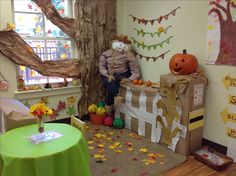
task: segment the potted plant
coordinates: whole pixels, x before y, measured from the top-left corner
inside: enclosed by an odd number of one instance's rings
[[[104,107],[99,107],[95,104],[91,104],[88,108],[89,115],[91,123],[95,125],[102,125],[105,117],[106,117],[107,111]]]

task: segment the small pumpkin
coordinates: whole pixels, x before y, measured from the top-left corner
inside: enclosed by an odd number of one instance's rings
[[[196,72],[198,64],[197,59],[194,55],[190,54],[187,54],[186,48],[185,50],[184,48],[183,53],[180,53],[173,55],[169,63],[169,66],[170,70],[173,74],[180,75],[187,75]]]
[[[91,113],[96,113],[97,109],[97,105],[95,104],[91,104],[88,108],[88,112]]]
[[[124,125],[124,121],[120,118],[115,118],[113,122],[113,124],[114,128],[118,128],[119,129],[123,128],[125,124]]]
[[[96,111],[96,114],[101,115],[105,115],[107,113],[106,109],[102,107],[98,107]]]
[[[138,85],[143,85],[144,83],[145,82],[141,79],[139,80],[138,81]]]
[[[105,108],[105,102],[101,101],[98,103],[97,102],[97,107],[101,107]]]
[[[104,118],[103,124],[106,126],[107,126],[111,127],[113,124],[113,118],[109,116],[108,116]]]
[[[152,84],[152,83],[149,79],[146,83],[146,86],[151,86]]]
[[[136,79],[131,82],[135,85],[139,84],[138,83],[138,80]]]

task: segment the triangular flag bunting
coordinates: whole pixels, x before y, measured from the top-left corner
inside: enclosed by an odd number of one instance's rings
[[[163,17],[165,18],[163,19],[168,20],[168,18],[169,14],[168,14]]]
[[[156,49],[158,44],[154,45],[151,46],[155,49]]]
[[[147,46],[148,50],[150,50],[152,46]]]
[[[144,37],[145,34],[143,30],[141,30],[141,35]]]
[[[174,17],[176,15],[176,11],[177,9],[173,10],[171,13]]]
[[[165,20],[168,20],[169,15],[171,15],[175,16],[176,14],[177,9],[180,9],[180,7],[177,7],[177,8],[173,10],[169,13],[164,15],[159,16],[158,18],[149,20],[147,19],[142,18],[140,19],[136,17],[132,16],[134,15],[128,15],[132,17],[134,23],[137,19],[139,25],[141,23],[146,25],[149,21],[152,26],[156,20],[157,22],[158,20],[158,24],[159,22],[160,24],[164,17]]]
[[[161,16],[157,19],[158,23],[161,23],[163,17]]]
[[[162,48],[163,47],[164,41],[160,43],[159,42],[159,46]]]
[[[164,59],[164,53],[159,56],[163,59]]]
[[[139,56],[140,59],[145,58],[147,62],[148,61],[151,59],[155,62],[159,57],[163,59],[164,59],[165,54],[171,51],[169,50],[164,53],[160,54],[160,55],[155,57],[151,56],[146,56],[139,54],[135,51],[135,54]]]
[[[165,42],[168,44],[170,43],[170,36],[168,39],[167,38]]]

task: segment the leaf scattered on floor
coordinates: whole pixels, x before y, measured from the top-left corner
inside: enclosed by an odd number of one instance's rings
[[[113,168],[112,167],[111,172],[116,173],[118,170],[118,168]]]

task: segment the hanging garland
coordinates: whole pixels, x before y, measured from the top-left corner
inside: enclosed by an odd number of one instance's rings
[[[140,59],[145,58],[147,62],[148,61],[151,59],[155,62],[158,58],[164,59],[165,55],[169,52],[171,51],[169,50],[159,55],[154,57],[155,56],[150,57],[152,56],[148,56],[142,55],[140,54],[135,51],[135,56],[139,56]]]
[[[159,16],[158,18],[154,19],[147,20],[147,19],[142,18],[138,18],[130,14],[129,16],[131,16],[133,20],[134,23],[137,19],[138,24],[143,24],[147,25],[145,24],[150,23],[152,26],[156,20],[159,24],[161,23],[163,19],[168,20],[169,15],[175,16],[176,14],[177,9],[180,9],[180,7],[178,7],[176,8],[169,13],[163,16]]]
[[[156,49],[158,45],[161,49],[163,47],[164,43],[170,44],[169,43],[171,38],[173,38],[173,36],[171,36],[161,42],[153,45],[145,45],[144,41],[140,41],[140,42],[136,40],[132,37],[131,39],[132,39],[134,44],[138,44],[137,45],[139,48],[141,46],[143,49],[148,48],[149,51],[151,48]]]
[[[133,29],[136,30],[138,36],[139,35],[141,34],[143,37],[147,34],[151,35],[152,39],[156,34],[159,38],[161,34],[161,33],[165,33],[166,34],[169,28],[173,27],[171,25],[166,28],[160,27],[159,27],[157,31],[153,33],[151,32],[147,32],[142,29],[140,30],[136,28]]]

